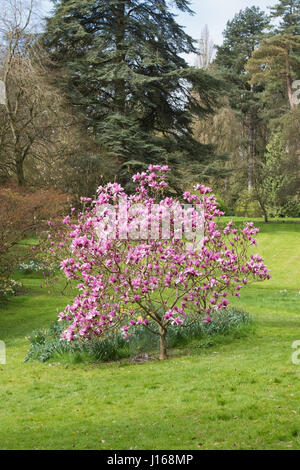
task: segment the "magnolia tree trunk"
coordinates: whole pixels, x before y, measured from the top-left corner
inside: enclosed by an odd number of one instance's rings
[[[162,327],[159,328],[160,340],[160,354],[159,358],[160,360],[164,360],[168,358],[167,351],[167,347],[166,336],[167,330]]]

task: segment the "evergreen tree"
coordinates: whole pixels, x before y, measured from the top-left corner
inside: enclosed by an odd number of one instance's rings
[[[275,85],[277,89],[277,93],[283,90],[283,95],[287,97],[290,109],[294,109],[295,105],[293,95],[292,85],[294,80],[300,75],[300,36],[285,34],[275,36],[262,42],[257,50],[254,51],[246,67],[251,76],[251,84],[262,83],[267,89],[270,85],[273,91]],[[272,95],[269,92],[269,97]]]
[[[300,35],[300,0],[280,0],[278,4],[270,8],[271,12],[271,18],[281,18],[281,21],[278,29],[276,30],[280,33],[284,33],[296,35]]]
[[[234,19],[228,22],[224,34],[224,42],[222,46],[218,47],[217,52],[216,61],[222,76],[228,84],[228,94],[229,102],[232,108],[240,117],[245,133],[245,143],[248,149],[248,187],[250,190],[253,185],[254,163],[255,157],[258,152],[263,153],[265,145],[259,146],[259,143],[263,137],[262,128],[259,118],[259,93],[261,89],[249,84],[249,78],[245,69],[248,60],[251,56],[252,52],[257,48],[269,23],[269,21],[264,12],[257,7],[251,7],[241,11],[235,15]]]
[[[299,194],[297,195],[296,185],[300,183],[295,171],[296,168],[292,169],[290,166],[290,156],[287,150],[287,142],[282,133],[282,128],[272,135],[268,144],[264,160],[261,164],[260,171],[256,173],[255,190],[254,188],[255,195],[265,215],[265,222],[270,217],[286,217],[284,216],[297,217],[299,214]]]
[[[206,172],[207,165],[212,163],[213,147],[203,145],[194,139],[191,130],[193,114],[202,118],[213,111],[219,82],[204,71],[187,65],[181,54],[195,52],[193,41],[175,21],[175,15],[170,12],[168,3],[164,0],[60,0],[55,3],[54,15],[47,20],[44,42],[61,73],[61,81],[74,106],[85,116],[87,132],[95,136],[100,148],[104,148],[121,169],[119,177],[127,177],[128,168],[138,167],[167,160],[178,168],[183,164],[192,167],[196,177]],[[183,12],[191,12],[188,0],[175,0],[176,7]]]

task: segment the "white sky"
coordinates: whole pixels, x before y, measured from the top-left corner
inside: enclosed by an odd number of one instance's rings
[[[185,27],[187,33],[191,35],[194,39],[199,39],[203,27],[207,24],[209,28],[211,36],[214,41],[214,43],[220,45],[223,40],[222,33],[226,26],[227,21],[233,19],[234,15],[247,7],[257,6],[266,12],[268,12],[268,6],[273,6],[278,3],[278,0],[195,0],[191,0],[191,9],[195,12],[194,16],[180,13],[177,18],[177,22]]]
[[[180,25],[184,26],[187,33],[195,39],[200,39],[201,31],[207,23],[211,37],[215,44],[220,45],[223,40],[222,33],[226,26],[227,21],[232,19],[237,12],[248,7],[257,6],[268,13],[268,6],[273,6],[278,3],[278,0],[190,0],[191,8],[195,13],[193,16],[186,14],[179,13],[177,17],[177,21]],[[50,0],[40,0],[41,9],[48,15],[53,5]],[[193,66],[194,58],[188,56],[187,59]]]

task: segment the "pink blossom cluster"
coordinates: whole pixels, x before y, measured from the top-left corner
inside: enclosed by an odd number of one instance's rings
[[[193,227],[196,227],[200,207],[202,211],[201,219],[203,224],[204,236],[200,247],[189,246],[185,238],[176,238],[176,213],[182,205],[178,199],[163,194],[167,187],[167,166],[151,165],[147,171],[134,175],[133,180],[136,184],[136,193],[128,196],[118,183],[111,183],[99,188],[95,202],[84,197],[85,208],[75,217],[74,211],[64,219],[65,232],[57,234],[51,241],[56,240],[56,247],[50,249],[65,257],[60,266],[67,278],[76,282],[79,293],[74,300],[59,316],[59,320],[65,320],[70,323],[61,338],[68,340],[104,335],[112,331],[121,330],[126,339],[140,324],[154,333],[165,334],[169,325],[188,325],[195,321],[212,322],[214,312],[228,308],[231,296],[239,297],[242,289],[252,280],[264,280],[271,277],[260,255],[248,255],[249,247],[256,244],[255,236],[259,230],[251,223],[247,223],[240,229],[235,228],[232,221],[223,226],[220,218],[223,214],[217,207],[217,201],[211,189],[197,184],[192,191],[183,193],[183,199],[191,205]],[[151,238],[151,230],[145,239],[123,239],[120,235],[113,238],[98,236],[98,227],[107,215],[106,211],[99,214],[99,207],[108,203],[118,209],[119,197],[126,198],[126,210],[130,210],[134,204],[142,203],[149,215],[141,221],[140,214],[132,213],[127,224],[148,225],[154,214],[149,210],[158,200],[161,210],[157,215],[157,224],[163,220],[163,208],[173,208],[169,238]]]

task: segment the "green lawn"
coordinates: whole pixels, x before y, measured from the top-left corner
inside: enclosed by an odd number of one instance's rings
[[[164,362],[150,362],[143,364],[131,364],[127,361],[111,364],[90,364],[22,363],[29,346],[25,337],[35,328],[48,326],[68,301],[65,297],[49,294],[40,288],[40,280],[28,275],[22,280],[31,293],[11,299],[8,304],[0,306],[0,338],[7,344],[7,365],[0,365],[0,449],[300,449],[300,418],[299,395],[300,365],[291,364],[292,342],[300,339],[300,223],[261,225],[258,250],[272,270],[272,280],[251,286],[242,293],[242,299],[235,302],[254,316],[257,324],[255,333],[244,337],[238,337],[232,342],[217,342],[209,348],[192,348],[190,353]]]

